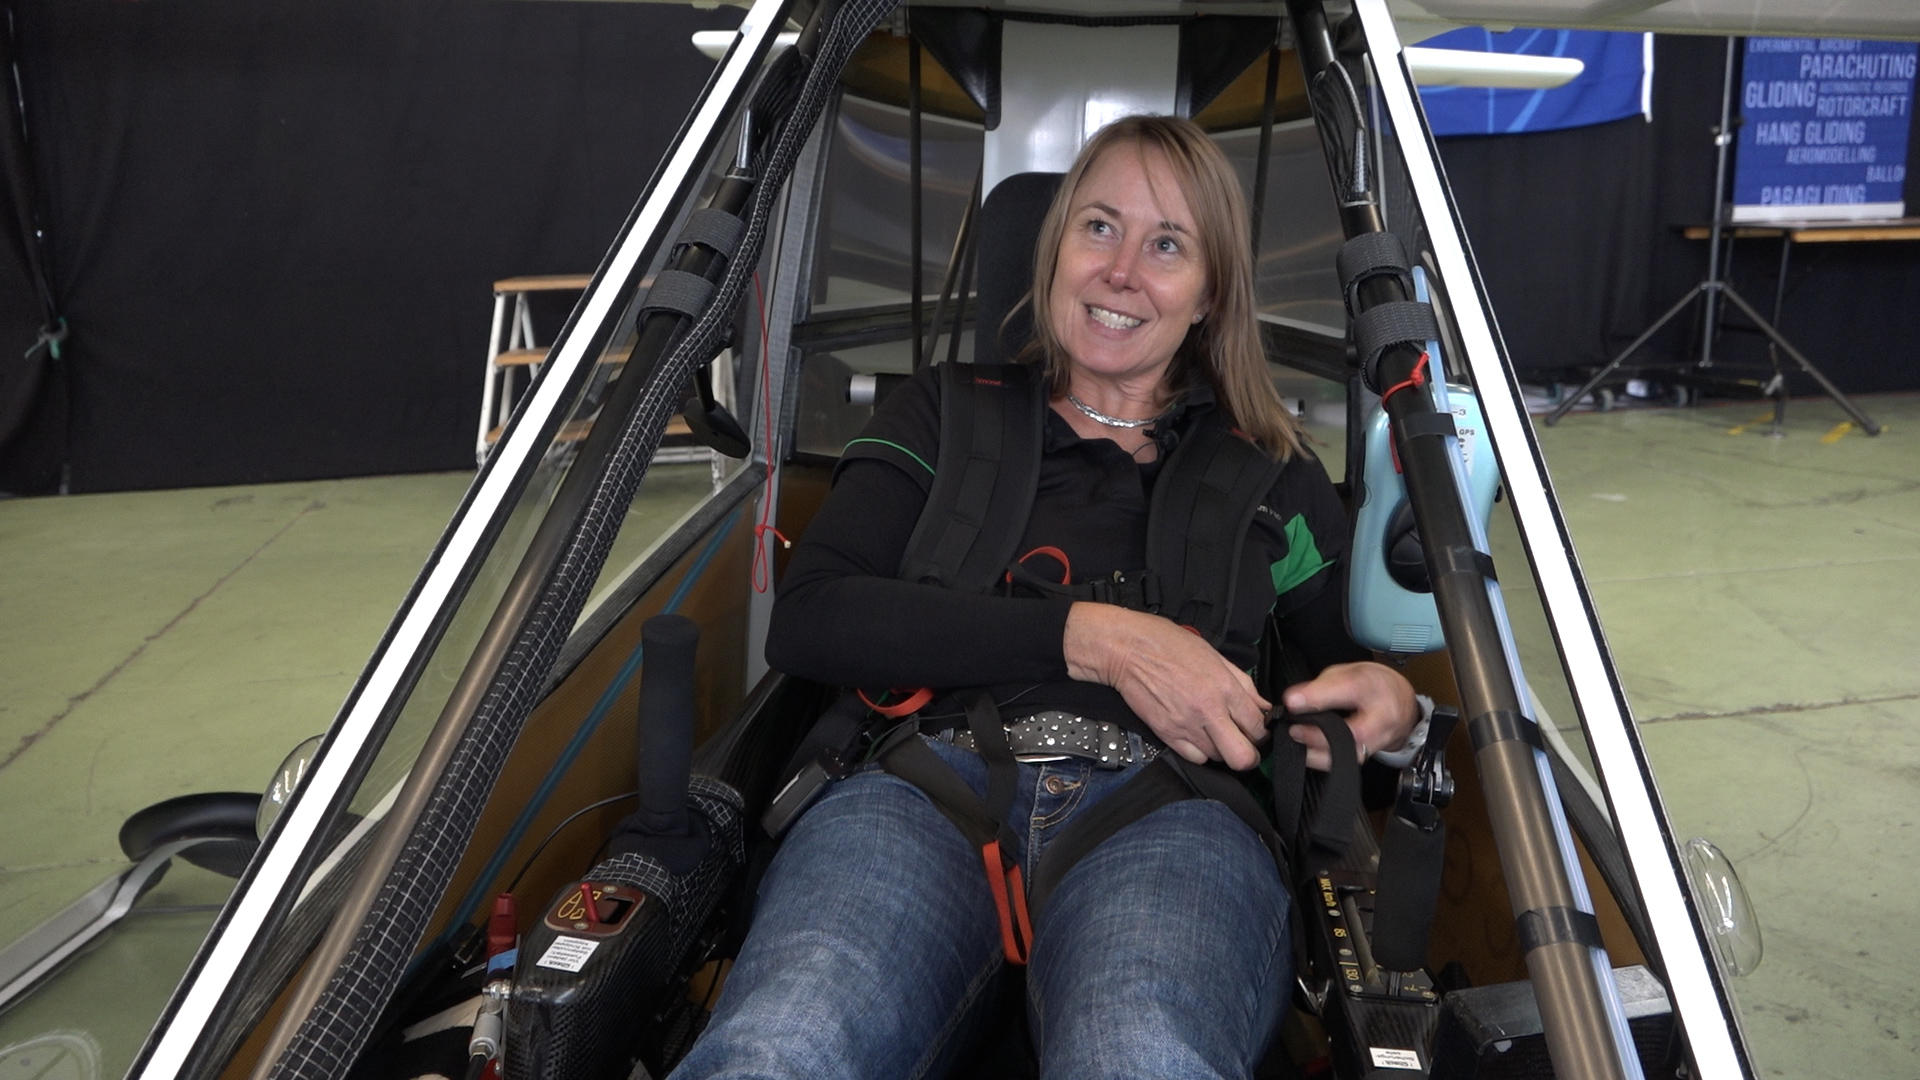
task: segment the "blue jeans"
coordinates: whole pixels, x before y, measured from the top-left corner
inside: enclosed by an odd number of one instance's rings
[[[764,879],[751,932],[726,982],[711,1023],[672,1078],[915,1078],[940,1076],[963,1048],[1005,958],[980,853],[912,785],[872,768],[841,781],[795,824]],[[1191,800],[1172,804],[1126,826],[1070,869],[1037,919],[1026,984],[1030,1026],[1044,1079],[1248,1077],[1264,1051],[1290,994],[1289,896],[1268,852],[1251,829],[1221,803]],[[1099,801],[1146,765],[1111,771],[1073,759],[1023,766],[1012,813],[1024,874],[1072,816]],[[977,754],[931,740],[934,751],[981,792],[987,767]]]

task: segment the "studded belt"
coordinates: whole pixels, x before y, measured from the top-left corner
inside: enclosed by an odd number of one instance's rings
[[[1016,760],[1029,763],[1061,760],[1072,757],[1091,759],[1103,768],[1117,769],[1132,764],[1150,761],[1163,750],[1160,745],[1111,722],[1097,721],[1059,710],[1048,710],[1005,723],[1008,746]],[[977,749],[972,732],[964,727],[941,733],[938,737],[964,749]]]

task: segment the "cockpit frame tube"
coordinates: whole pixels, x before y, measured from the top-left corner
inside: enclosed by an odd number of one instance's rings
[[[1461,345],[1453,368],[1471,373],[1519,530],[1634,880],[1653,939],[1644,943],[1659,969],[1682,1030],[1693,1076],[1715,1080],[1754,1076],[1725,976],[1713,961],[1706,928],[1684,883],[1685,869],[1623,691],[1600,632],[1597,614],[1577,565],[1571,535],[1559,510],[1520,388],[1488,312],[1488,300],[1466,244],[1384,0],[1352,0],[1378,77],[1380,96],[1408,170],[1414,198],[1423,210],[1429,256],[1454,297],[1468,297],[1447,312]],[[1554,1051],[1559,1075],[1575,1075]],[[1306,8],[1310,0],[1289,0],[1289,8]],[[1536,984],[1545,1015],[1547,992]]]
[[[1639,1063],[1621,1012],[1605,950],[1600,946],[1589,899],[1573,875],[1579,871],[1565,827],[1553,812],[1549,774],[1540,765],[1537,733],[1509,659],[1468,516],[1455,481],[1449,439],[1414,437],[1420,421],[1438,418],[1430,395],[1393,390],[1421,384],[1422,347],[1405,343],[1387,348],[1365,375],[1391,420],[1395,446],[1417,522],[1455,679],[1475,748],[1475,759],[1555,1074],[1585,1080],[1640,1077]],[[1367,159],[1337,160],[1347,141],[1360,145],[1359,131],[1338,132],[1323,140],[1336,190],[1348,188],[1341,207],[1343,229],[1350,238],[1384,229],[1377,199],[1368,199]],[[1308,85],[1345,82],[1323,9],[1310,0],[1288,0]],[[1391,275],[1373,275],[1357,284],[1348,300],[1355,316],[1379,304],[1413,300],[1405,283]],[[1329,102],[1325,84],[1309,98],[1322,125],[1340,123]],[[1373,58],[1377,68],[1393,64],[1380,83],[1402,75],[1395,41],[1395,56]],[[1396,133],[1422,129],[1417,117],[1391,116]],[[1404,156],[1424,157],[1429,149],[1422,145]]]

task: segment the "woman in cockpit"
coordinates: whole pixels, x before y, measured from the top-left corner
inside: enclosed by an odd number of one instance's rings
[[[1289,711],[1343,710],[1359,756],[1404,747],[1421,713],[1409,683],[1349,641],[1337,592],[1348,521],[1334,490],[1269,380],[1256,323],[1245,197],[1226,157],[1195,124],[1168,117],[1128,117],[1093,135],[1062,183],[1038,235],[1032,303],[1036,338],[1022,354],[1044,396],[1037,485],[1010,580],[1045,584],[977,593],[899,576],[941,457],[943,378],[924,372],[892,393],[848,452],[782,583],[767,646],[769,663],[787,672],[839,686],[931,688],[912,708],[873,717],[874,760],[836,784],[794,824],[762,883],[752,927],[705,1032],[675,1077],[915,1077],[940,1075],[973,1036],[1006,964],[1027,962],[1026,1005],[1043,1077],[1247,1077],[1266,1049],[1292,991],[1288,880],[1252,822],[1216,798],[1183,798],[1129,812],[1146,770],[1212,777],[1255,767],[1270,736],[1305,743],[1309,765],[1327,768],[1329,748],[1318,727],[1268,732],[1273,707],[1250,674],[1269,624],[1315,676],[1281,694]],[[1234,584],[1211,632],[1171,619],[1182,598],[1087,584],[1138,581],[1151,553],[1157,486],[1202,482],[1170,462],[1182,444],[1222,436],[1249,446],[1266,482],[1222,573]],[[1024,891],[1072,825],[1100,807],[1120,827],[1075,856],[1028,919]]]

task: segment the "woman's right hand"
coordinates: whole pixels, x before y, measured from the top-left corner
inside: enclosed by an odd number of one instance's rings
[[[1083,601],[1074,603],[1066,621],[1064,651],[1070,677],[1108,685],[1118,690],[1131,708],[1169,748],[1195,764],[1217,759],[1236,769],[1254,768],[1260,757],[1254,743],[1266,735],[1270,703],[1261,697],[1250,679],[1196,633],[1165,618],[1108,604]]]

